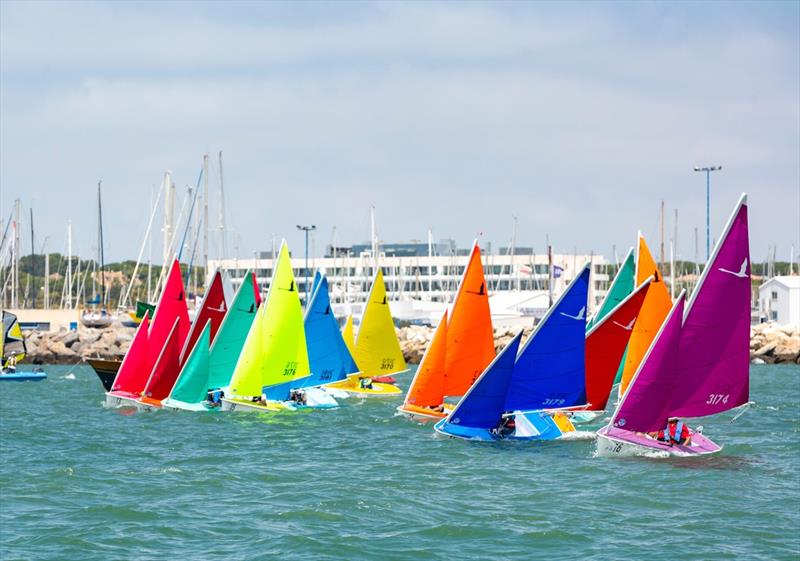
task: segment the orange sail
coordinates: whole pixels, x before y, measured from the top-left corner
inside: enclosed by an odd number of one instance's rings
[[[638,286],[652,276],[653,279],[633,328],[629,343],[619,389],[619,395],[623,396],[640,363],[672,307],[670,295],[662,276],[643,238],[640,233],[638,244],[638,253],[636,273],[636,285]]]
[[[650,283],[645,283],[624,299],[590,329],[586,336],[585,352],[586,397],[588,405],[587,410],[604,411],[621,361],[630,338],[636,321],[650,287]]]
[[[488,296],[488,292],[482,266],[480,249],[476,241],[473,247],[471,255],[460,284],[452,309],[447,327],[444,390],[444,396],[463,396],[495,357],[494,338]]]
[[[420,407],[436,407],[442,403],[444,396],[445,362],[447,346],[447,325],[448,315],[446,309],[435,332],[432,340],[422,359],[408,392],[405,403]]]

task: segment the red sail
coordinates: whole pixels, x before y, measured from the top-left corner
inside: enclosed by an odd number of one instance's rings
[[[586,338],[585,353],[586,397],[589,404],[588,410],[603,411],[606,406],[613,384],[636,320],[651,284],[645,282],[608,314],[589,331]]]
[[[112,392],[126,392],[137,396],[141,394],[147,382],[151,369],[148,365],[148,345],[149,313],[147,311],[138,327],[128,351],[125,356],[112,386]]]
[[[144,396],[153,400],[163,400],[168,396],[180,372],[180,357],[181,347],[179,343],[179,338],[181,319],[176,319],[172,329],[169,334],[166,342],[161,351],[146,387],[144,391]]]
[[[212,343],[225,315],[227,309],[221,275],[218,270],[214,275],[210,284],[205,294],[188,336],[182,348],[181,357],[181,364],[182,366],[201,334],[206,323],[210,321],[210,340]]]
[[[187,337],[190,327],[190,323],[186,301],[186,295],[181,274],[179,261],[175,260],[170,268],[165,285],[155,311],[154,317],[150,327],[148,338],[149,342],[147,372],[151,373],[172,329],[175,324],[176,320],[180,320],[177,331],[179,353]]]

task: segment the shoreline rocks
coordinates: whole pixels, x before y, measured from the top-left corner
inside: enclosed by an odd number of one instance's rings
[[[121,326],[115,326],[108,329],[98,329],[84,328],[78,331],[63,330],[47,332],[34,331],[27,334],[28,357],[25,362],[39,364],[73,364],[85,358],[98,358],[114,360],[121,360],[132,341],[135,329]],[[782,326],[772,323],[753,325],[750,330],[750,360],[757,364],[778,364],[789,363],[800,364],[800,327],[788,325]],[[419,364],[433,336],[434,328],[414,325],[396,329],[404,356],[409,364]],[[494,330],[495,348],[499,351],[511,340],[515,333],[513,329],[499,328]],[[530,335],[531,329],[524,329],[523,339]]]

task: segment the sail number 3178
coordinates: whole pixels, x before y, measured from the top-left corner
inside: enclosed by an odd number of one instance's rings
[[[728,401],[730,396],[729,394],[709,394],[709,398],[705,403],[711,405],[716,405],[721,403],[725,405]]]

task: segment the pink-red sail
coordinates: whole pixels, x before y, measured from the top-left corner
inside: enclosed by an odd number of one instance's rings
[[[169,334],[167,340],[160,353],[143,393],[143,397],[158,401],[165,399],[169,394],[180,372],[180,360],[181,346],[179,345],[180,319],[176,319],[172,329]]]
[[[751,305],[750,261],[748,231],[748,206],[743,195],[700,280],[687,307],[682,330],[678,365],[674,378],[675,389],[672,395],[671,411],[674,416],[698,417],[715,414],[741,405],[749,401],[749,336]]]
[[[148,336],[148,374],[150,374],[158,359],[176,320],[179,320],[176,337],[179,342],[179,353],[186,340],[190,327],[190,323],[184,286],[181,274],[179,261],[175,260],[170,268],[165,285],[155,311],[155,315],[151,324]]]
[[[146,312],[136,331],[130,347],[125,356],[112,386],[112,392],[123,393],[138,397],[145,387],[151,370],[148,366],[148,346],[149,312]]]
[[[181,364],[182,366],[201,334],[206,324],[210,321],[210,341],[213,343],[214,338],[221,324],[227,310],[221,274],[218,270],[213,276],[208,288],[204,296],[181,353]]]

